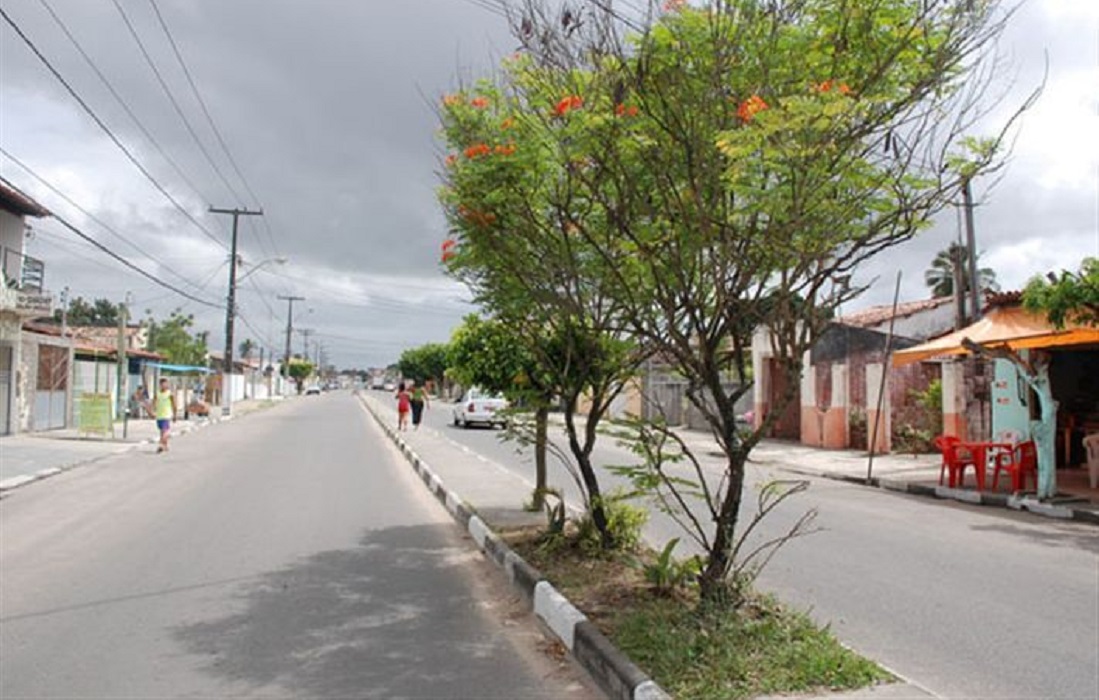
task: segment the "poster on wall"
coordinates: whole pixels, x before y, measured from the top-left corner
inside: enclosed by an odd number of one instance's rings
[[[82,433],[102,435],[113,434],[112,407],[112,398],[110,394],[90,393],[85,393],[78,399],[78,431]]]

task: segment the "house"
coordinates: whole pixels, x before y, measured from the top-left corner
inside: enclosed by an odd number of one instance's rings
[[[874,451],[887,452],[894,448],[894,434],[916,429],[926,418],[926,412],[912,397],[927,390],[936,379],[942,383],[944,397],[962,380],[954,367],[918,365],[893,371],[885,370],[892,321],[892,349],[907,348],[953,329],[952,298],[936,298],[893,305],[876,306],[837,318],[821,335],[803,359],[802,376],[790,378],[774,357],[770,333],[765,327],[756,331],[752,348],[754,387],[754,420],[757,428],[788,391],[795,397],[773,424],[769,437],[799,441],[803,444],[832,449],[852,448],[869,449],[871,433],[877,425]],[[947,403],[953,412],[959,410],[944,398],[944,420],[957,416],[946,416]]]
[[[26,255],[24,247],[28,217],[41,218],[50,215],[47,209],[26,195],[0,182],[0,436],[35,429],[39,425],[52,426],[65,419],[69,407],[58,408],[58,396],[68,396],[68,364],[70,355],[64,342],[24,333],[24,321],[52,313],[53,298],[45,288],[45,266],[42,261]]]

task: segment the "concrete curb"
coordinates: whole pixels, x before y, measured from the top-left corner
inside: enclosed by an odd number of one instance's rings
[[[670,696],[632,662],[590,621],[532,567],[504,543],[456,493],[447,489],[436,474],[374,409],[361,395],[359,399],[367,412],[403,454],[431,492],[465,529],[481,551],[507,574],[513,586],[523,595],[528,607],[566,647],[577,661],[609,697],[622,700],[672,700]]]
[[[1044,517],[1099,525],[1099,510],[1088,509],[1042,502],[1032,497],[1003,493],[987,493],[941,486],[916,483],[893,479],[873,477],[868,481],[862,477],[801,468],[779,467],[785,471],[806,476],[810,476],[913,495],[960,502],[973,505],[988,506],[1027,512]]]
[[[60,465],[44,469],[33,474],[15,476],[0,482],[0,492],[8,492],[17,488],[60,474],[70,471],[76,468],[138,450],[142,447],[157,442],[153,437],[135,442],[119,443],[118,449],[93,456],[78,458]],[[204,419],[197,422],[186,424],[186,430],[181,429],[173,436],[179,438],[211,425],[217,424],[221,420],[211,419]]]

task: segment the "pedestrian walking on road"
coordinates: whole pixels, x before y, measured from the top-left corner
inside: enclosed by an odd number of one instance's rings
[[[411,407],[411,396],[407,390],[404,382],[400,382],[396,395],[398,412],[398,431],[407,430],[408,420]]]
[[[157,453],[167,452],[171,426],[177,415],[177,408],[174,394],[171,389],[167,378],[161,378],[154,399],[153,406],[148,409],[155,416],[158,429],[160,433],[160,438]]]
[[[410,382],[411,388],[410,401],[411,405],[412,423],[417,431],[420,425],[425,408],[429,407],[428,394],[426,387],[416,385]]]

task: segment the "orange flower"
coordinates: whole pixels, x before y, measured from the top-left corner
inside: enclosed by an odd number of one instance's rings
[[[554,111],[556,116],[563,116],[571,110],[581,109],[583,101],[581,97],[577,95],[571,95],[563,98],[556,104]]]
[[[455,257],[456,253],[452,250],[448,249],[442,252],[441,257],[441,262],[446,263]]]
[[[489,104],[487,98],[478,96],[470,101],[471,106],[480,109],[486,108]]]
[[[462,103],[463,99],[461,94],[452,94],[444,96],[443,101],[444,106],[452,106],[457,105]]]
[[[513,128],[515,122],[513,118],[509,117],[502,121],[500,126],[501,130],[507,130]]]
[[[626,105],[621,103],[615,106],[615,114],[620,117],[626,116],[631,117],[637,116],[639,112],[638,107],[634,105]]]
[[[683,8],[686,4],[686,0],[666,0],[662,6],[663,12],[668,12],[677,11]]]
[[[472,159],[482,155],[487,155],[492,152],[488,144],[480,143],[469,146],[465,149],[464,153],[467,158]]]
[[[453,154],[448,154],[445,160],[445,164],[449,167],[454,165],[457,161],[457,157]]]
[[[457,242],[453,239],[447,238],[449,239],[444,240],[440,248],[444,251],[450,250],[456,246]]]
[[[751,120],[757,113],[769,108],[766,102],[760,97],[754,94],[740,105],[737,111],[737,115],[741,120],[746,122]]]
[[[851,91],[850,87],[845,83],[840,83],[836,84],[833,80],[829,79],[817,84],[812,84],[812,90],[821,93],[836,91],[843,95],[849,95]]]
[[[503,144],[495,146],[495,152],[500,155],[509,156],[515,153],[516,147],[512,141],[507,144]]]

